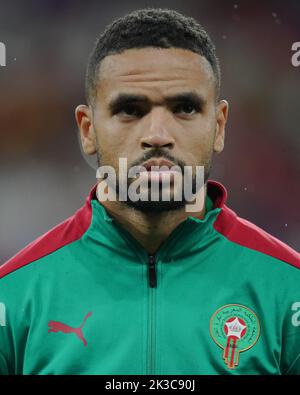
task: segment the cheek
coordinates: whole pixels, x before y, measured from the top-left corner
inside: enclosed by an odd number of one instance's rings
[[[108,121],[102,123],[101,127],[96,128],[97,132],[97,136],[101,154],[102,160],[103,165],[111,165],[116,168],[119,166],[119,158],[127,158],[130,162],[130,147],[132,151],[135,146],[132,140],[132,134],[129,129],[123,126],[117,125],[116,122]]]
[[[181,144],[181,149],[189,155],[194,157],[196,160],[202,157],[207,157],[211,152],[213,148],[214,141],[215,127],[215,122],[211,119],[209,120],[205,119],[201,119],[192,123],[186,127],[184,133],[184,137]]]

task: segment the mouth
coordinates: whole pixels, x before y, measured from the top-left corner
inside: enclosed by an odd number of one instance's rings
[[[153,159],[143,163],[141,166],[140,176],[152,181],[157,182],[170,181],[171,184],[173,184],[175,175],[181,174],[181,169],[173,163],[167,160],[163,159],[159,160],[159,159],[155,160]]]
[[[152,159],[143,163],[141,166],[145,168],[147,172],[157,172],[157,171],[166,172],[175,171],[170,169],[172,169],[172,167],[176,166],[175,164],[167,160],[163,159],[159,160]]]

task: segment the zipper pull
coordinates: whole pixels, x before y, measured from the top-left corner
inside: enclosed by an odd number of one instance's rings
[[[148,264],[148,275],[149,285],[152,289],[153,288],[157,287],[157,279],[155,263],[155,256],[153,255],[149,255]]]

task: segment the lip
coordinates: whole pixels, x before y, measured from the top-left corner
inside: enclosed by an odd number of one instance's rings
[[[147,181],[152,180],[150,181],[162,183],[169,180],[170,186],[174,184],[176,175],[181,174],[181,171],[177,170],[172,170],[172,167],[176,166],[175,164],[167,160],[163,159],[152,159],[145,162],[141,165],[140,173],[140,177],[141,177]],[[154,165],[158,169],[151,169]],[[170,177],[165,179],[164,176]]]
[[[141,166],[142,166],[147,170],[145,171],[149,172],[153,171],[151,169],[152,166],[162,167],[163,166],[168,168],[169,170],[153,170],[162,172],[166,171],[167,172],[174,166],[176,165],[167,160],[163,159],[159,160],[160,159],[156,160],[152,159],[143,163]]]

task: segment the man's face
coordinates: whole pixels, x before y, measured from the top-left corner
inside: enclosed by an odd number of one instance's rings
[[[99,165],[109,165],[115,168],[118,176],[119,158],[127,158],[128,168],[134,165],[142,165],[154,158],[159,165],[163,159],[174,165],[185,166],[205,166],[205,182],[208,178],[213,152],[222,152],[224,143],[224,132],[228,107],[226,101],[216,102],[216,88],[214,74],[210,64],[205,58],[188,50],[174,49],[145,48],[127,50],[120,54],[108,56],[101,63],[97,88],[97,97],[93,107],[79,106],[76,110],[77,121],[80,128],[83,147],[86,153],[98,155]],[[137,204],[127,202],[140,209],[160,211],[182,207],[186,203],[172,202],[156,202],[150,207],[146,202]]]

